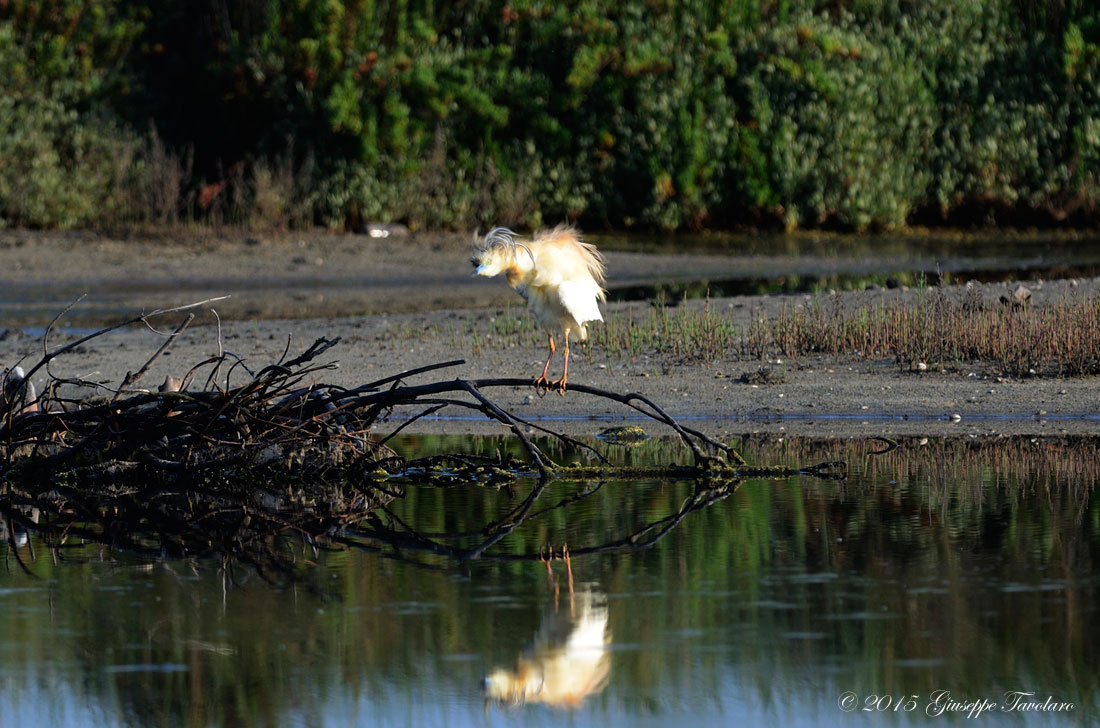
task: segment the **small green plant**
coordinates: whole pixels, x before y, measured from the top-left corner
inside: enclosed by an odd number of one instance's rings
[[[514,307],[511,303],[507,303],[503,311],[490,319],[490,332],[499,337],[514,337],[518,341],[525,343],[532,343],[537,339],[542,339],[542,331],[536,325],[533,317],[526,306]]]

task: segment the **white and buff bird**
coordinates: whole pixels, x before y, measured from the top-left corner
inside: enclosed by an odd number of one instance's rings
[[[476,269],[474,274],[491,277],[504,273],[507,281],[526,301],[538,323],[549,331],[549,355],[541,375],[534,380],[535,388],[546,391],[553,388],[564,395],[567,383],[571,333],[582,341],[587,338],[587,322],[603,320],[597,302],[605,300],[603,257],[592,244],[582,242],[573,227],[560,225],[550,230],[540,231],[529,241],[519,241],[511,230],[499,227],[490,231],[482,241],[476,244],[472,261]],[[547,378],[550,362],[556,350],[554,333],[563,331],[564,347],[564,364],[562,378],[551,383]]]

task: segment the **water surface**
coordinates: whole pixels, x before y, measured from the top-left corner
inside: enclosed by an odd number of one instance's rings
[[[930,724],[926,710],[945,709],[939,720],[967,721],[963,705],[986,700],[1003,710],[1006,690],[1032,692],[1048,709],[1012,713],[1016,725],[1090,725],[1100,720],[1100,651],[1092,633],[1098,614],[1100,511],[1093,497],[1098,446],[1090,441],[908,442],[891,454],[873,455],[879,443],[809,443],[745,442],[745,453],[754,463],[795,464],[845,458],[852,469],[846,482],[795,477],[716,484],[663,481],[554,483],[528,508],[525,520],[476,560],[458,560],[445,553],[480,544],[485,526],[515,512],[535,486],[524,479],[501,489],[471,484],[412,488],[390,505],[389,523],[409,525],[422,541],[328,552],[289,539],[285,552],[294,574],[230,563],[142,560],[97,544],[68,543],[50,551],[37,536],[6,552],[0,578],[0,709],[4,725],[109,726],[288,726],[719,725]],[[489,674],[532,690],[520,704],[487,703],[481,681]],[[667,459],[669,445],[661,443],[616,452],[622,460]],[[566,545],[571,549],[572,592],[565,562],[546,564],[527,557]],[[451,443],[406,437],[400,448],[416,453]],[[489,452],[515,443],[483,438],[475,447]],[[635,534],[635,545],[607,546]]]

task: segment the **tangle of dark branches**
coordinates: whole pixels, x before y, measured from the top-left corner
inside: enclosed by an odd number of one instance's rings
[[[151,557],[220,557],[246,561],[262,569],[294,570],[278,537],[293,536],[315,548],[367,548],[394,553],[421,551],[456,559],[494,558],[492,547],[526,519],[550,481],[662,476],[697,480],[697,494],[678,514],[609,541],[603,548],[642,548],[653,544],[689,513],[719,500],[746,477],[804,473],[824,477],[844,477],[844,463],[827,463],[796,470],[749,467],[728,445],[677,422],[648,397],[571,384],[571,394],[615,401],[669,428],[692,451],[693,465],[646,469],[643,474],[615,466],[594,446],[527,421],[496,404],[486,393],[496,388],[531,385],[525,378],[450,379],[414,384],[407,381],[462,364],[458,359],[411,369],[352,388],[323,384],[319,377],[336,364],[320,361],[341,339],[318,338],[302,352],[291,357],[288,345],[278,360],[255,370],[219,343],[219,353],[193,365],[180,380],[169,377],[156,391],[134,388],[195,317],[188,310],[211,303],[145,313],[51,350],[47,328],[41,358],[26,370],[17,365],[3,371],[0,388],[0,528],[18,562],[17,535],[36,532],[52,549],[89,538]],[[480,530],[476,542],[459,547],[451,540],[420,533],[389,514],[385,506],[415,483],[438,483],[442,473],[450,480],[492,486],[531,482],[531,490],[520,504]],[[413,422],[449,408],[479,412],[516,436],[528,459],[444,453],[406,461],[387,445],[392,438]],[[49,363],[59,355],[129,324],[149,326],[168,314],[187,313],[139,370],[127,373],[117,388],[53,376]],[[527,432],[535,432],[589,452],[595,464],[581,468],[558,466]],[[32,376],[46,372],[40,393],[32,385]],[[537,558],[534,553],[507,558]],[[94,396],[79,396],[91,387]],[[403,410],[405,418],[388,417]]]

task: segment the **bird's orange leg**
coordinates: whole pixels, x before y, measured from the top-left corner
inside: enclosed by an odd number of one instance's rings
[[[556,389],[560,395],[564,396],[566,388],[570,348],[569,347],[569,338],[567,333],[565,337],[563,377],[549,384],[549,388]]]
[[[554,578],[551,563],[554,557],[552,546],[550,547],[548,555],[544,556],[540,545],[538,559],[544,562],[550,582],[553,583]]]
[[[568,586],[570,598],[570,606],[572,612],[574,593],[574,580],[571,568],[571,561],[567,544],[563,543],[562,554],[562,558],[566,564],[568,580]]]
[[[539,393],[541,397],[552,386],[547,377],[549,365],[556,350],[553,334],[549,334],[549,344],[550,352],[541,375],[534,380],[534,385],[537,390],[541,390]],[[568,351],[568,337],[566,340],[567,349]]]
[[[539,560],[543,561],[546,567],[548,581],[554,592],[554,602],[556,610],[560,591],[560,586],[554,574],[552,567],[552,562],[554,558],[553,549],[551,545],[546,556],[542,555],[542,550],[540,545],[538,556]]]

